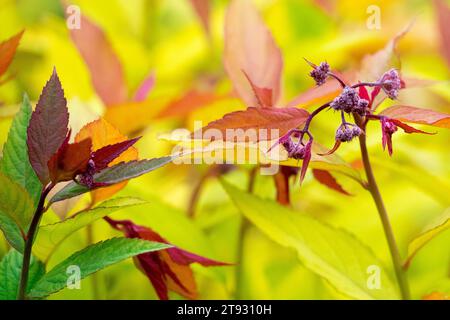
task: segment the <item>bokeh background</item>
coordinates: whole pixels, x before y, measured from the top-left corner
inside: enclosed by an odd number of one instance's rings
[[[81,0],[69,2],[80,7],[81,13],[103,30],[120,60],[131,96],[149,74],[154,74],[155,85],[149,96],[137,106],[129,106],[129,117],[125,120],[109,115],[109,119],[129,135],[144,135],[137,145],[141,158],[168,155],[174,145],[157,138],[159,134],[181,127],[192,128],[194,119],[208,123],[228,112],[246,108],[240,100],[228,95],[233,90],[222,63],[224,15],[229,2],[225,0],[211,0],[208,32],[189,0]],[[284,61],[282,101],[286,102],[313,85],[304,57],[316,62],[327,60],[335,69],[345,71],[357,67],[364,56],[380,49],[398,32],[415,18],[412,29],[399,44],[403,74],[411,78],[436,80],[435,84],[404,90],[399,102],[450,113],[449,67],[441,49],[441,36],[433,1],[420,0],[376,1],[253,0],[283,53]],[[85,123],[107,113],[107,108],[95,92],[87,66],[70,37],[62,4],[55,0],[0,0],[0,39],[5,40],[25,28],[24,35],[8,74],[14,78],[0,86],[0,146],[5,142],[11,121],[25,91],[35,103],[54,65],[62,81],[71,114],[71,126],[75,132]],[[118,194],[137,196],[150,202],[147,206],[121,210],[115,217],[126,217],[152,228],[178,247],[221,261],[236,262],[239,244],[241,217],[208,165],[170,165],[131,182]],[[402,255],[406,255],[407,244],[430,221],[448,208],[450,201],[450,133],[445,129],[427,128],[439,134],[432,136],[397,133],[394,138],[394,154],[392,158],[382,151],[379,124],[369,125],[368,142],[375,169]],[[236,267],[205,268],[194,265],[200,299],[231,299],[238,297],[252,299],[347,299],[326,282],[302,266],[294,251],[276,244],[252,225],[244,235],[239,293],[236,289]],[[292,206],[302,214],[312,215],[335,226],[351,231],[366,244],[390,267],[390,258],[378,216],[369,194],[356,183],[342,176],[337,179],[352,195],[344,196],[317,183],[309,172],[301,188],[292,183]],[[109,268],[83,281],[81,290],[63,290],[52,299],[155,299],[156,295],[149,282],[129,260]],[[408,272],[413,295],[416,299],[436,291],[450,293],[450,231],[435,238],[418,253]],[[117,235],[105,222],[99,220],[88,230],[84,229],[69,238],[57,251],[48,264],[53,265],[89,243]],[[338,120],[330,114],[318,117],[312,128],[317,140],[326,145],[332,145]],[[45,214],[46,221],[55,221],[86,204],[89,199],[83,198]],[[249,166],[234,166],[224,176],[230,183],[246,188]],[[271,177],[257,176],[254,193],[273,200],[276,191]],[[381,29],[367,29],[367,7],[377,5],[381,10]],[[340,148],[339,155],[357,166],[359,156],[357,142]],[[204,100],[188,97],[193,91],[227,98]],[[202,187],[194,210],[189,210],[192,195],[200,182]],[[7,251],[6,241],[0,238],[0,257]],[[393,103],[386,101],[382,107]]]

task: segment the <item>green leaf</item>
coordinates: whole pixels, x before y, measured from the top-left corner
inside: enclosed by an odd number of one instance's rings
[[[20,109],[16,115],[9,131],[8,137],[3,149],[3,157],[0,161],[0,170],[8,177],[26,189],[29,194],[32,198],[35,206],[37,206],[42,186],[36,174],[31,166],[28,156],[27,137],[27,129],[32,113],[32,108],[27,95],[25,94],[23,98],[23,101]]]
[[[2,211],[0,211],[0,228],[4,234],[5,237],[11,246],[20,252],[23,252],[25,243],[21,230],[14,220],[7,215],[2,214]]]
[[[23,257],[22,254],[13,249],[0,261],[0,300],[14,300],[17,298],[22,266],[22,261]],[[30,264],[29,275],[27,286],[27,292],[45,273],[45,268],[43,264],[32,256]]]
[[[29,297],[39,298],[44,297],[61,290],[66,287],[68,276],[66,272],[68,267],[74,265],[79,267],[81,272],[80,278],[82,279],[102,269],[126,259],[140,254],[165,249],[171,247],[170,245],[133,238],[114,238],[91,245],[84,249],[77,252],[56,266],[39,280],[32,288],[29,293]]]
[[[169,156],[158,158],[132,161],[128,162],[123,162],[103,170],[94,176],[94,181],[98,183],[105,183],[109,185],[115,184],[127,180],[132,179],[159,168],[172,161],[174,157]],[[86,186],[74,182],[70,183],[57,193],[50,201],[50,203],[54,203],[60,201],[77,196],[90,191],[90,189]]]
[[[418,251],[430,241],[438,235],[446,230],[450,228],[450,209],[447,209],[444,213],[436,218],[428,225],[424,229],[419,235],[412,240],[408,246],[408,257],[405,263],[405,267],[408,267],[414,257]]]
[[[118,210],[129,207],[147,203],[139,199],[128,197],[124,197],[122,198],[117,198],[106,201],[100,204],[93,209],[81,212],[73,217],[60,222],[41,226],[34,244],[34,254],[43,261],[47,261],[49,257],[59,244],[76,231]]]
[[[325,279],[339,291],[351,297],[359,299],[398,299],[399,295],[395,285],[380,262],[368,248],[351,234],[341,229],[334,228],[308,216],[279,205],[273,201],[264,200],[244,192],[222,181],[225,189],[231,198],[244,215],[273,240],[281,245],[295,249],[300,259],[306,267]],[[369,289],[367,283],[370,275],[367,270],[371,266],[376,266],[380,269],[381,285],[379,289]]]
[[[25,189],[0,172],[0,229],[2,230],[6,237],[13,247],[20,251],[23,249],[23,239],[22,234],[26,234],[30,222],[33,214],[33,210],[34,206],[32,201]],[[18,240],[22,237],[22,241]]]

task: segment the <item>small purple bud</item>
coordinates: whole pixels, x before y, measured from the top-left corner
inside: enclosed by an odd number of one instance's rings
[[[343,90],[341,94],[337,97],[330,103],[330,107],[336,110],[343,111],[347,113],[351,113],[355,107],[357,107],[358,103],[360,99],[357,90],[353,88],[346,86]]]
[[[401,88],[401,80],[398,71],[395,69],[390,69],[389,71],[385,72],[379,81],[382,85],[381,86],[383,90],[388,96],[389,98],[395,100],[398,96],[398,92]]]
[[[359,99],[358,103],[357,104],[353,109],[353,112],[359,114],[360,116],[364,116],[366,113],[368,109],[369,103],[369,101],[365,99]]]
[[[352,126],[342,125],[337,129],[336,133],[335,138],[337,141],[344,142],[348,142],[352,140],[354,138],[358,136],[362,133],[362,131],[359,127],[355,126]]]
[[[303,145],[295,143],[289,136],[289,138],[285,140],[282,144],[285,149],[288,153],[288,157],[291,158],[299,160],[299,159],[303,159],[305,154]]]
[[[328,76],[328,72],[330,71],[330,67],[328,63],[327,62],[323,62],[318,66],[317,66],[310,72],[310,76],[315,80],[317,86],[319,86],[325,83],[326,79]]]

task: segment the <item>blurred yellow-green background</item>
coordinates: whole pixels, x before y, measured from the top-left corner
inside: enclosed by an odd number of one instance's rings
[[[154,73],[156,83],[148,98],[139,106],[144,112],[134,115],[131,107],[129,120],[140,124],[139,134],[144,136],[137,145],[141,158],[170,154],[173,145],[158,138],[159,134],[181,127],[192,128],[194,120],[201,120],[205,124],[231,111],[245,109],[243,103],[234,98],[223,99],[168,117],[154,116],[193,88],[225,95],[233,88],[222,63],[224,17],[228,0],[210,0],[210,32],[206,32],[189,0],[82,0],[69,2],[79,6],[81,13],[103,30],[121,62],[130,97],[149,74]],[[380,49],[397,33],[415,19],[412,29],[399,44],[403,75],[411,78],[437,80],[435,84],[401,91],[400,104],[419,106],[450,113],[449,67],[440,49],[441,40],[433,1],[420,0],[376,1],[253,0],[281,50],[284,60],[282,101],[287,102],[313,85],[304,57],[316,62],[327,60],[335,69],[345,71],[357,67],[364,56]],[[93,88],[88,67],[71,39],[61,3],[55,0],[0,0],[0,41],[26,29],[8,74],[14,78],[0,86],[0,146],[5,142],[12,117],[25,91],[35,103],[53,67],[57,69],[68,100],[72,127],[75,132],[84,124],[104,114],[106,109]],[[150,227],[177,246],[207,257],[232,263],[236,261],[239,242],[241,217],[215,176],[205,180],[193,218],[187,214],[192,194],[209,167],[205,165],[170,165],[132,181],[118,194],[136,196],[149,201],[148,205],[120,211],[115,217],[127,218]],[[407,245],[427,224],[446,210],[450,203],[450,134],[447,129],[431,128],[437,135],[409,135],[398,132],[394,137],[394,154],[392,158],[382,151],[379,125],[370,124],[367,137],[375,171],[402,255],[406,255]],[[239,297],[250,299],[343,299],[347,298],[301,264],[295,252],[272,241],[254,226],[250,226],[244,236]],[[344,196],[318,184],[309,172],[301,188],[292,181],[292,206],[302,214],[307,214],[353,233],[374,251],[377,256],[391,269],[390,257],[376,210],[370,195],[355,182],[342,176],[337,179],[353,196]],[[55,299],[155,299],[156,295],[148,280],[134,266],[131,260],[111,267],[83,281],[81,290],[66,289],[51,297]],[[428,243],[417,255],[408,271],[413,297],[420,298],[435,291],[450,293],[450,234],[447,230]],[[232,299],[236,297],[236,266],[215,268],[194,267],[200,299]],[[89,235],[84,228],[72,236],[59,248],[48,264],[54,265],[71,253],[83,248],[92,240],[101,240],[118,234],[102,221],[94,223]],[[318,118],[312,128],[318,141],[327,146],[332,145],[337,122],[329,113]],[[271,176],[257,176],[254,193],[273,200],[276,191]],[[226,180],[242,188],[247,185],[249,166],[239,166],[224,175]],[[360,158],[357,142],[340,147],[338,154],[351,164]],[[373,4],[380,8],[381,29],[369,29],[367,8]],[[58,207],[59,214],[85,206],[88,200],[84,197],[72,208]],[[60,218],[52,210],[43,218],[49,222]],[[6,241],[0,240],[0,256],[7,251]],[[394,103],[386,100],[382,108]]]

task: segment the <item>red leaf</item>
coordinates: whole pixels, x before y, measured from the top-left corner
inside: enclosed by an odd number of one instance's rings
[[[396,119],[390,119],[395,125],[401,128],[402,128],[405,133],[415,133],[430,134],[434,134],[436,133],[431,133],[420,130],[410,126]]]
[[[14,56],[17,48],[24,32],[25,31],[22,31],[17,34],[9,39],[1,43],[0,44],[0,77],[6,72],[13,59]]]
[[[136,264],[143,273],[148,277],[160,299],[164,300],[168,300],[168,290],[173,291],[189,299],[195,299],[198,295],[194,276],[190,266],[193,263],[198,263],[204,266],[225,266],[229,264],[209,259],[175,247],[164,250],[157,251],[139,255],[135,258]],[[137,238],[169,244],[169,242],[152,230],[146,227],[137,225],[128,220],[122,221],[116,221],[109,218],[105,218],[113,227],[123,231],[128,238]]]
[[[314,169],[313,170],[313,174],[316,180],[322,184],[336,191],[345,195],[352,195],[349,193],[345,190],[343,188],[329,172],[324,170]]]
[[[434,3],[437,17],[439,32],[440,30],[441,41],[441,45],[443,54],[446,59],[449,66],[450,66],[450,31],[449,27],[450,15],[450,8],[446,5],[444,1],[440,0],[435,0]]]
[[[68,143],[70,135],[70,132],[61,146],[49,161],[48,165],[51,181],[54,183],[73,180],[78,174],[85,171],[91,155],[91,151],[92,143],[91,139],[86,139],[79,142],[72,143]]]
[[[300,183],[302,183],[306,174],[307,170],[311,157],[312,140],[309,140],[307,144],[306,144],[304,148],[305,152],[305,156],[304,156],[301,168],[300,177]]]
[[[383,115],[393,119],[396,119],[401,121],[428,125],[445,128],[450,128],[450,114],[441,113],[433,110],[425,109],[409,106],[396,105],[398,106],[393,106],[386,109],[381,112],[380,115]]]
[[[43,89],[35,110],[32,114],[27,131],[28,136],[27,141],[29,158],[32,166],[43,185],[46,185],[50,180],[48,165],[49,161],[58,150],[63,143],[67,136],[69,115],[66,103],[67,104],[61,84],[55,68],[53,74]]]
[[[106,168],[110,163],[121,155],[125,151],[135,144],[141,137],[128,140],[114,144],[103,147],[97,150],[92,154],[92,158],[95,164],[96,173]]]
[[[200,134],[204,134],[206,130],[219,130],[222,135],[222,140],[239,142],[246,141],[259,141],[276,139],[284,135],[290,130],[299,126],[305,122],[309,114],[306,110],[295,108],[257,108],[251,107],[244,111],[239,111],[226,114],[223,118],[210,123],[199,131],[192,133],[196,139]],[[253,129],[256,131],[250,132],[244,131]],[[236,131],[239,129],[244,130],[240,132]],[[226,130],[230,130],[228,134]]]
[[[247,106],[254,107],[258,106],[258,102],[249,82],[246,78],[242,71],[246,73],[256,87],[260,88],[264,88],[272,91],[272,102],[269,104],[275,106],[280,96],[281,86],[281,76],[283,64],[281,52],[257,11],[253,6],[250,1],[233,0],[228,9],[225,20],[225,38],[224,61],[225,68],[229,76],[233,83],[235,89]]]
[[[90,72],[92,82],[96,92],[106,106],[123,103],[127,100],[127,89],[121,64],[114,50],[103,31],[95,24],[82,15],[81,18],[81,28],[70,30],[71,37],[88,67]]]
[[[261,88],[257,86],[253,83],[251,79],[245,71],[243,71],[246,77],[250,84],[257,102],[259,107],[274,107],[273,102],[274,104],[273,97],[273,90],[268,88]]]

